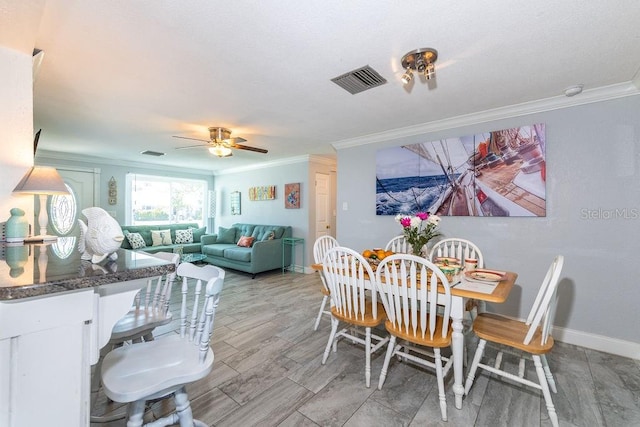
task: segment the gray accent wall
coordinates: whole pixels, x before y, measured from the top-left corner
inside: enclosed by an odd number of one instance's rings
[[[547,216],[539,218],[471,217],[442,217],[441,228],[446,237],[464,237],[480,245],[487,267],[512,270],[519,274],[517,284],[507,303],[491,306],[490,310],[521,318],[526,317],[548,267],[557,253],[566,256],[559,291],[560,298],[555,324],[575,338],[582,334],[633,343],[640,344],[640,309],[640,263],[635,258],[639,251],[640,221],[640,95],[463,127],[406,138],[338,150],[337,217],[337,236],[340,243],[358,250],[382,246],[401,231],[392,216],[375,216],[375,154],[379,148],[471,134],[542,122],[546,124]],[[636,358],[640,358],[639,345],[632,346]]]

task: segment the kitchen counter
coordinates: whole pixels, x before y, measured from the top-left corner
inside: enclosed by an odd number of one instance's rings
[[[175,270],[175,266],[145,253],[121,249],[117,251],[118,258],[113,261],[107,259],[97,265],[80,259],[80,254],[76,248],[76,238],[67,237],[52,243],[19,245],[1,244],[0,249],[0,301],[5,301],[42,296],[100,286],[106,284],[122,282],[166,274]]]
[[[91,365],[97,362],[101,348],[107,344],[114,324],[128,312],[136,295],[149,281],[175,270],[175,265],[141,252],[119,249],[116,260],[105,260],[97,265],[81,260],[76,237],[64,237],[53,243],[20,245],[0,244],[0,362],[0,426],[14,427],[46,425],[84,427],[89,425]]]

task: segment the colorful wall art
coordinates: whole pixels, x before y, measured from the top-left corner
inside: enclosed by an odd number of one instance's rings
[[[249,200],[252,201],[271,200],[275,199],[276,193],[276,186],[259,186],[257,187],[253,187],[249,188]]]
[[[285,201],[284,201],[286,209],[300,209],[300,183],[290,183],[285,185]]]
[[[546,145],[544,124],[534,124],[526,126],[383,149],[376,152],[376,215],[408,214],[425,211],[443,216],[527,216],[546,217]]]

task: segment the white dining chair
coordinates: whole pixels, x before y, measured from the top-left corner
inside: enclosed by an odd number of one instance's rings
[[[452,340],[452,331],[450,318],[451,308],[451,295],[450,284],[442,271],[427,259],[410,254],[397,254],[389,256],[382,260],[376,271],[376,284],[388,319],[385,323],[385,328],[391,335],[379,380],[378,388],[382,389],[388,372],[390,361],[394,355],[417,364],[435,369],[437,378],[439,400],[442,420],[447,422],[447,409],[444,379],[453,365],[453,358],[442,357],[441,348],[450,347]],[[433,352],[425,352],[424,347],[431,348]]]
[[[554,427],[558,427],[558,419],[550,391],[557,392],[555,381],[551,372],[545,355],[550,352],[555,342],[550,334],[557,297],[557,286],[565,258],[559,254],[554,260],[548,270],[526,320],[521,321],[490,313],[480,313],[473,323],[473,332],[480,338],[465,384],[465,394],[468,394],[473,384],[477,369],[481,368],[499,376],[542,391],[551,423]],[[499,351],[493,364],[481,363],[487,342],[498,344],[513,350],[521,356],[517,375],[501,368],[503,350]],[[535,367],[538,382],[525,378],[525,356],[533,360]]]
[[[428,257],[430,261],[435,262],[437,258],[455,258],[459,260],[463,270],[465,267],[465,261],[469,259],[477,259],[476,268],[484,268],[484,258],[478,246],[474,243],[466,239],[458,238],[446,238],[435,243],[430,252]],[[478,312],[485,312],[485,303],[473,300],[469,300],[466,304],[465,311],[468,316],[470,321],[473,321]]]
[[[468,240],[460,238],[448,238],[439,241],[433,246],[429,254],[429,260],[433,262],[438,258],[445,257],[457,258],[463,267],[466,259],[477,259],[477,268],[484,268],[484,258],[478,246],[474,243]]]
[[[313,249],[314,261],[317,265],[323,263],[324,256],[329,249],[339,246],[338,242],[334,237],[327,235],[318,237],[314,243]],[[322,286],[321,291],[323,295],[319,311],[314,324],[314,332],[318,329],[321,318],[324,315],[331,316],[331,311],[326,309],[326,304],[330,298],[330,292],[325,279],[323,272],[319,270]]]
[[[185,386],[206,377],[212,371],[214,354],[209,344],[213,331],[215,313],[223,286],[225,273],[221,268],[212,265],[196,266],[190,263],[181,263],[176,272],[182,279],[182,298],[180,316],[180,333],[162,337],[152,341],[116,348],[105,356],[102,366],[102,378],[105,394],[114,401],[128,404],[128,416],[127,427],[138,427],[142,425],[145,408],[145,402],[173,395],[177,411],[159,420],[154,421],[150,426],[166,426],[178,423],[182,426],[192,426],[202,427],[207,425],[193,418]]]
[[[375,277],[370,265],[362,255],[351,249],[344,247],[336,247],[329,250],[325,255],[323,263],[323,271],[330,291],[331,305],[331,332],[322,359],[322,365],[326,364],[331,348],[336,352],[338,340],[345,337],[354,343],[364,344],[365,350],[365,379],[366,387],[370,387],[371,369],[371,355],[386,344],[390,340],[388,336],[382,337],[372,332],[372,329],[383,323],[386,318],[384,308],[379,302],[377,289],[371,284]],[[347,326],[338,331],[338,327],[342,321]],[[364,328],[364,337],[359,333],[357,328]]]
[[[125,343],[137,343],[154,340],[153,332],[156,328],[169,324],[172,320],[172,315],[169,309],[171,290],[176,278],[176,271],[169,274],[148,280],[146,288],[140,291],[136,296],[132,307],[127,314],[120,319],[113,327],[109,341],[101,350],[98,361],[95,366],[91,382],[91,390],[94,395],[94,404],[102,383],[101,374],[101,368],[105,355],[113,349],[121,346]],[[166,252],[148,253],[148,255],[173,263],[177,267],[180,261],[180,255]],[[124,417],[124,414],[114,414],[107,416],[92,414],[91,421],[95,423],[112,421]]]
[[[412,249],[411,245],[407,241],[405,235],[401,235],[393,238],[387,242],[385,247],[385,251],[391,251],[395,253],[411,253]]]

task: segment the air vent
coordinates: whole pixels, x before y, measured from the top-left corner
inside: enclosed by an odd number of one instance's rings
[[[167,153],[165,153],[159,152],[147,150],[142,152],[141,153],[141,154],[146,155],[158,157],[163,156]]]
[[[387,82],[381,75],[369,66],[368,65],[331,79],[336,84],[352,94],[356,94],[361,92],[381,85]]]

